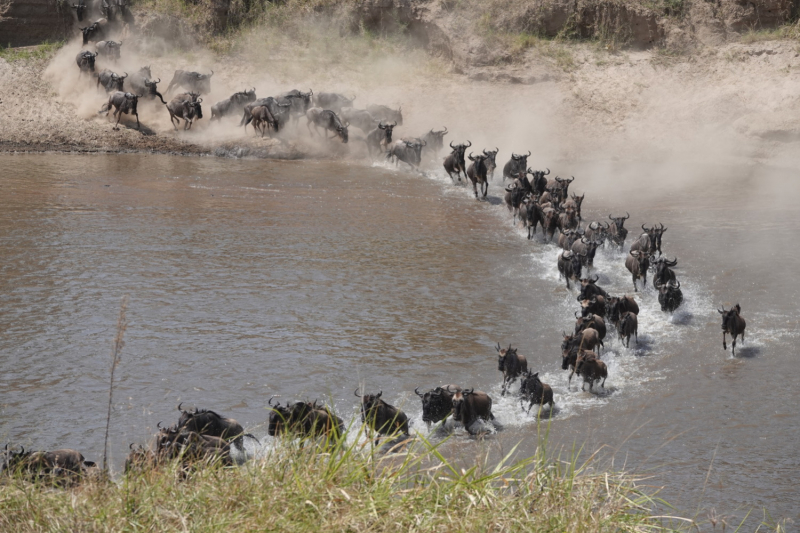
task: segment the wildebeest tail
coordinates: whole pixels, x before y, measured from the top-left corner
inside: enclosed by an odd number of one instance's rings
[[[249,434],[244,434],[243,437],[247,437],[252,439],[256,441],[259,445],[261,444],[259,440],[252,434],[247,433]]]
[[[109,111],[110,105],[109,103],[105,103],[101,108],[99,112],[97,113],[100,114],[106,113]]]

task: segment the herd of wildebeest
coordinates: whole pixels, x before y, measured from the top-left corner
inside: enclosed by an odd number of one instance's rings
[[[597,284],[599,276],[589,276],[598,247],[614,247],[622,252],[628,233],[625,223],[630,216],[608,216],[610,222],[594,221],[584,224],[581,211],[584,198],[568,191],[573,179],[549,178],[550,172],[528,168],[528,155],[512,153],[502,172],[503,183],[509,181],[504,199],[515,224],[522,224],[531,240],[540,226],[544,241],[555,241],[562,250],[557,258],[558,271],[569,289],[576,284],[579,305],[572,334],[563,333],[561,369],[569,371],[568,390],[574,373],[583,378],[582,390],[600,381],[603,388],[609,371],[600,357],[609,322],[616,330],[619,340],[627,349],[632,335],[638,344],[638,304],[632,295],[612,296]],[[305,116],[309,133],[320,128],[347,144],[350,125],[363,130],[370,156],[391,159],[418,168],[424,148],[433,160],[443,148],[447,128],[393,141],[393,129],[403,123],[402,110],[372,105],[361,111],[353,107],[355,96],[294,90],[272,97],[258,99],[254,88],[235,93],[211,107],[211,121],[241,113],[240,126],[252,125],[257,134],[278,133],[292,120],[296,129],[299,119]],[[112,63],[120,57],[121,42],[103,40],[110,16],[82,29],[85,44],[94,40],[96,52],[81,51],[76,58],[81,73],[93,74],[110,95],[102,113],[113,109],[118,123],[122,113],[137,116],[138,98],[159,99],[166,107],[174,126],[184,120],[184,129],[190,128],[194,120],[202,118],[201,95],[210,93],[211,74],[177,70],[165,93],[179,87],[189,90],[166,102],[156,88],[161,79],[154,79],[148,66],[131,76],[106,69],[95,73],[95,59],[99,56]],[[126,471],[152,468],[169,461],[179,461],[185,466],[211,461],[234,465],[236,449],[244,457],[244,438],[258,440],[236,421],[209,410],[183,410],[179,404],[180,417],[174,426],[160,427],[148,447],[132,445],[125,466]],[[649,270],[662,311],[672,313],[683,303],[682,288],[673,269],[678,263],[662,255],[662,238],[667,229],[662,224],[642,225],[643,233],[632,242],[624,263],[632,277],[634,292],[645,287]],[[473,435],[485,432],[485,423],[493,423],[492,398],[484,392],[451,384],[421,392],[415,389],[422,403],[422,421],[429,426],[451,419]],[[269,399],[268,435],[326,439],[327,444],[343,438],[347,428],[331,407],[317,401],[275,402]],[[75,482],[98,467],[75,450],[65,449],[48,452],[15,450],[6,445],[0,458],[0,471],[20,473],[33,478]],[[523,408],[528,414],[534,404],[553,413],[554,399],[552,388],[529,370],[526,358],[510,345],[505,348],[497,343],[498,369],[502,374],[501,396],[505,396],[514,382],[520,380],[518,395]],[[487,196],[489,182],[493,180],[499,148],[466,154],[471,142],[449,143],[452,152],[444,159],[443,167],[454,183],[469,180],[476,198]],[[400,444],[409,438],[409,420],[404,412],[382,400],[382,392],[368,394],[357,391],[364,431]],[[726,335],[731,335],[734,355],[737,336],[744,338],[745,321],[738,304],[727,310],[722,308],[723,349],[727,349]],[[126,0],[101,0],[105,15],[115,6],[117,19],[127,20]],[[73,5],[82,21],[85,0]]]

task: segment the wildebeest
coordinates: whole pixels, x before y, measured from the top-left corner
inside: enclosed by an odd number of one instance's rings
[[[580,280],[581,284],[580,293],[576,300],[581,301],[586,299],[590,299],[598,295],[608,298],[608,293],[601,287],[595,283],[599,280],[599,276],[595,276],[594,278],[584,278]]]
[[[604,297],[600,295],[598,295],[593,298],[580,301],[581,307],[581,312],[582,316],[587,316],[590,314],[595,314],[606,317],[606,301]]]
[[[561,231],[559,236],[558,243],[558,247],[566,251],[570,251],[572,248],[572,244],[582,236],[581,230],[572,230],[568,229]]]
[[[583,264],[588,270],[593,267],[593,261],[595,256],[598,243],[594,241],[589,241],[582,237],[581,239],[577,240],[573,243],[571,248],[573,252],[581,256],[581,260]]]
[[[638,315],[639,313],[639,307],[635,300],[632,296],[625,295],[621,297],[608,297],[606,304],[606,315],[615,325],[619,318],[620,315],[628,311]]]
[[[432,129],[422,136],[422,140],[426,142],[425,151],[430,153],[430,157],[435,159],[443,148],[443,138],[448,133],[448,129],[446,127],[440,131],[435,131]]]
[[[479,200],[478,195],[477,185],[480,184],[483,199],[487,196],[488,190],[487,172],[486,161],[488,156],[484,154],[473,156],[471,152],[468,157],[472,162],[467,169],[467,177],[472,182],[475,198]]]
[[[503,180],[508,179],[514,180],[521,172],[526,172],[527,168],[527,159],[531,154],[530,150],[527,155],[520,155],[513,153],[511,155],[511,159],[504,165],[503,174]]]
[[[558,220],[558,227],[561,231],[568,229],[577,229],[579,226],[579,221],[576,213],[573,207],[564,207],[564,211],[559,215]]]
[[[465,389],[454,394],[452,399],[453,405],[453,416],[455,420],[461,422],[469,433],[473,435],[472,425],[480,419],[488,421],[494,420],[494,416],[491,411],[492,405],[492,399],[485,393],[481,391],[476,391],[474,389]]]
[[[579,280],[581,275],[582,257],[578,254],[572,251],[563,251],[558,257],[557,262],[559,273],[559,278],[564,277],[566,280],[566,288],[571,289],[570,280]]]
[[[333,93],[318,93],[313,95],[313,103],[315,107],[319,107],[323,109],[328,109],[338,113],[345,107],[352,107],[353,102],[356,98],[356,96],[349,98],[341,94]]]
[[[83,21],[85,13],[87,9],[86,0],[79,0],[77,5],[73,3],[71,7],[76,10],[76,16],[78,21],[81,22]]]
[[[543,207],[544,221],[543,228],[543,232],[545,235],[545,240],[548,242],[552,241],[554,235],[558,227],[559,217],[562,211],[556,207],[551,205],[550,207]]]
[[[642,252],[635,250],[631,250],[625,262],[626,267],[632,275],[633,283],[635,292],[638,292],[636,282],[640,277],[643,281],[643,288],[646,283],[647,272],[649,268],[651,256],[649,252]]]
[[[568,193],[569,185],[575,180],[574,176],[571,177],[571,179],[563,179],[557,176],[551,180],[548,180],[547,187],[550,190],[557,193],[560,199],[559,201],[562,202],[568,199]]]
[[[460,182],[462,171],[466,180],[466,167],[464,154],[467,148],[471,147],[471,141],[467,140],[467,144],[458,144],[454,146],[452,140],[449,145],[453,152],[444,159],[443,165],[452,181],[454,173]]]
[[[82,33],[82,44],[85,45],[91,42],[95,42],[102,41],[105,37],[108,24],[107,19],[103,18],[96,21],[87,27],[79,28]]]
[[[394,122],[399,126],[403,126],[402,107],[395,110],[383,105],[368,105],[367,110],[377,121]]]
[[[251,110],[252,124],[257,135],[260,132],[262,138],[269,128],[276,129],[277,127],[275,119],[267,106],[257,106]]]
[[[588,240],[592,240],[596,242],[600,245],[604,245],[605,242],[608,237],[608,229],[610,226],[607,222],[605,228],[601,222],[593,221],[586,227],[585,231],[585,235]]]
[[[738,303],[727,311],[723,308],[717,311],[722,315],[723,349],[727,350],[726,339],[726,334],[732,335],[732,353],[735,357],[736,338],[741,334],[742,339],[744,343],[745,335],[746,322],[744,318],[740,316],[741,309]]]
[[[139,96],[128,92],[117,91],[110,95],[107,103],[103,106],[99,112],[101,114],[105,112],[106,116],[113,106],[115,110],[113,116],[117,118],[114,129],[117,129],[122,114],[131,114],[136,116],[138,130],[140,126],[137,107]]]
[[[405,435],[409,435],[409,426],[407,416],[399,409],[390,405],[381,399],[382,390],[377,395],[371,394],[360,395],[357,388],[354,394],[361,399],[361,417],[362,421],[365,425],[365,436],[369,438],[368,430],[371,430],[381,435],[391,436],[399,433]]]
[[[376,128],[369,132],[365,140],[370,155],[372,158],[376,154],[385,153],[392,142],[392,137],[393,129],[396,125],[396,123],[385,124],[381,121]]]
[[[305,116],[308,110],[312,105],[313,90],[309,89],[309,92],[304,93],[296,89],[279,94],[278,98],[290,103],[289,113],[293,121],[294,127],[297,127],[300,117]],[[281,103],[286,103],[282,100]]]
[[[134,472],[148,470],[153,468],[159,463],[159,456],[153,451],[138,445],[135,449],[133,443],[129,446],[130,450],[125,462],[124,471],[126,474]]]
[[[624,339],[623,343],[628,349],[631,335],[635,336],[636,343],[638,344],[638,316],[632,312],[628,311],[620,314],[619,319],[616,323],[617,332],[620,340]]]
[[[675,272],[669,267],[675,267],[677,264],[677,257],[670,261],[663,257],[658,258],[660,259],[654,261],[655,272],[653,276],[653,285],[657,290],[660,285],[665,285],[670,281],[674,282],[676,279]]]
[[[95,72],[95,63],[97,54],[87,51],[80,51],[76,57],[76,62],[80,69],[79,76],[83,75],[83,73],[91,74]]]
[[[659,224],[648,228],[642,223],[642,228],[645,232],[635,241],[631,244],[631,250],[635,250],[653,254],[657,250],[660,256],[662,254],[661,250],[662,234],[668,229],[663,227],[663,224]]]
[[[322,127],[324,132],[324,138],[329,139],[339,137],[345,145],[348,141],[348,129],[349,123],[343,123],[337,114],[331,110],[324,110],[309,116],[310,118],[308,125],[311,132],[310,126],[313,124],[316,133],[319,134],[318,127]],[[328,138],[327,133],[327,132],[333,132],[333,137]]]
[[[128,74],[121,76],[108,69],[103,69],[97,76],[96,86],[98,87],[102,85],[106,92],[112,92],[123,91],[124,81],[128,76]]]
[[[552,411],[554,404],[552,388],[547,384],[541,382],[537,373],[532,373],[529,371],[525,371],[521,379],[520,398],[521,405],[524,410],[524,400],[530,401],[527,410],[528,414],[533,404],[536,403],[543,407],[547,403]]]
[[[631,217],[626,211],[626,216],[622,217],[613,217],[609,213],[609,219],[613,221],[608,230],[611,241],[622,249],[623,245],[629,231],[624,226],[624,221]]]
[[[180,124],[180,119],[184,119],[184,130],[190,129],[195,119],[203,119],[201,103],[204,99],[197,97],[196,93],[184,93],[173,98],[166,106],[169,113],[171,122],[177,132],[177,125]]]
[[[483,150],[483,154],[487,156],[486,163],[487,171],[487,175],[490,181],[494,180],[493,179],[494,173],[496,169],[496,157],[500,149],[496,147],[495,151],[489,150]]]
[[[527,371],[527,362],[526,358],[510,345],[506,348],[502,348],[498,342],[495,350],[498,352],[498,370],[503,373],[503,380],[501,390],[501,396],[505,395],[510,385],[523,373]]]
[[[234,464],[230,454],[230,444],[220,437],[209,435],[205,435],[184,427],[175,426],[168,428],[161,428],[156,438],[156,461],[180,459],[184,467],[203,461],[214,461],[226,466]]]
[[[544,234],[545,230],[545,215],[541,206],[537,202],[530,200],[522,206],[524,213],[521,210],[520,216],[528,232],[527,236],[529,240],[535,235],[537,227],[540,223]]]
[[[40,480],[44,478],[49,478],[56,482],[65,479],[77,481],[91,469],[97,467],[94,462],[86,461],[83,455],[74,449],[62,449],[51,451],[25,451],[23,447],[19,453],[8,449],[7,444],[3,454],[3,459],[0,463],[0,473],[18,474],[30,477],[34,480]]]
[[[683,298],[682,292],[680,289],[680,282],[676,280],[672,280],[662,285],[658,285],[657,288],[659,292],[658,299],[662,312],[668,312],[673,313],[681,305]]]
[[[577,311],[575,314],[576,318],[576,322],[574,334],[577,335],[586,329],[591,328],[597,331],[601,346],[604,346],[602,342],[607,333],[607,330],[604,318],[601,315],[589,314],[586,316],[577,317]]]
[[[273,97],[267,97],[258,99],[245,105],[243,109],[243,115],[239,125],[246,129],[247,125],[252,121],[252,110],[257,107],[262,106],[266,106],[274,119],[273,128],[277,133],[289,119],[289,111],[292,105],[291,102],[280,102]],[[307,112],[311,113],[312,109]]]
[[[154,81],[151,80],[151,73],[149,67],[142,67],[138,72],[133,75],[131,75],[127,83],[132,91],[137,94],[141,94],[145,97],[152,99],[159,98],[163,105],[167,103],[163,98],[163,96],[157,90],[157,84],[161,82],[160,78]]]
[[[297,402],[292,405],[287,404],[283,406],[278,402],[273,407],[271,398],[268,402],[272,409],[269,417],[268,434],[274,436],[288,433],[304,437],[315,437],[324,436],[329,439],[337,440],[343,436],[344,422],[326,406],[317,406],[316,402]]]
[[[202,74],[192,71],[176,70],[173,77],[164,94],[168,94],[173,87],[181,87],[191,92],[202,94],[206,94],[210,92],[210,80],[214,73],[212,69],[210,74]]]
[[[255,87],[250,90],[239,91],[233,94],[229,97],[214,104],[211,108],[211,117],[209,121],[218,120],[225,116],[242,111],[247,104],[256,101],[256,96]]]
[[[120,42],[109,40],[101,41],[96,43],[96,51],[99,56],[105,57],[113,61],[119,60],[121,51],[122,42]]]
[[[425,142],[418,139],[401,139],[391,144],[386,154],[386,160],[394,160],[397,167],[401,160],[415,169],[419,166],[421,160],[421,152]]]
[[[582,196],[578,196],[573,193],[571,197],[564,203],[564,208],[572,208],[575,212],[578,219],[582,221],[581,210],[582,201],[583,201],[585,197],[585,192]]]
[[[341,117],[355,127],[362,130],[366,134],[367,134],[375,130],[379,123],[382,124],[383,122],[376,119],[367,111],[348,107],[341,110]]]
[[[200,410],[196,408],[192,411],[185,411],[181,409],[179,404],[178,409],[181,413],[177,427],[200,433],[198,434],[218,437],[226,441],[232,440],[235,447],[241,451],[244,451],[243,438],[248,437],[258,441],[256,437],[248,433],[244,433],[244,428],[235,419],[224,417],[213,411],[204,409]]]
[[[529,192],[522,187],[513,186],[505,188],[506,193],[504,196],[504,201],[509,211],[512,215],[512,225],[516,224],[516,219],[519,214],[520,209],[522,209],[523,201],[526,199]]]
[[[580,334],[572,335],[568,335],[564,331],[564,339],[561,346],[562,352],[562,370],[571,369],[568,379],[568,388],[569,388],[573,374],[577,372],[580,354],[585,353],[593,353],[594,347],[598,346],[602,346],[602,341],[600,341],[598,332],[592,328],[586,328]]]
[[[422,404],[422,418],[424,423],[429,427],[433,423],[439,422],[452,413],[453,405],[452,400],[454,394],[461,391],[460,387],[451,384],[444,387],[438,387],[424,393],[420,393],[417,387],[414,392],[420,397]]]
[[[575,373],[583,377],[583,381],[581,390],[583,391],[587,382],[590,384],[590,391],[592,391],[593,383],[602,379],[601,387],[604,388],[604,384],[607,377],[607,365],[602,361],[592,352],[581,350],[577,357]]]
[[[545,192],[547,184],[547,179],[545,176],[549,175],[551,171],[547,167],[546,172],[539,170],[535,171],[530,168],[528,168],[526,172],[532,175],[531,184],[534,194],[540,196]]]

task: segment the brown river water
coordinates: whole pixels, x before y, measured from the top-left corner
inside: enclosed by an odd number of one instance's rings
[[[577,293],[558,280],[555,246],[525,239],[502,205],[499,178],[491,185],[488,202],[477,202],[438,171],[418,174],[381,167],[329,162],[287,162],[141,155],[85,156],[45,154],[0,156],[0,438],[37,449],[76,448],[93,460],[101,460],[111,348],[122,295],[130,294],[126,342],[117,375],[111,443],[113,463],[118,472],[130,442],[146,442],[159,421],[176,422],[178,402],[214,409],[236,418],[270,446],[265,427],[267,399],[325,399],[347,420],[358,414],[353,389],[362,384],[405,410],[412,420],[412,430],[427,434],[415,390],[453,382],[489,392],[501,430],[480,442],[457,429],[443,449],[468,462],[485,449],[509,449],[520,441],[520,458],[536,447],[537,418],[522,413],[514,397],[501,398],[494,343],[514,343],[555,392],[556,409],[549,422],[550,448],[598,450],[603,463],[654,476],[646,483],[664,488],[659,495],[676,506],[672,513],[703,518],[711,507],[735,525],[750,510],[749,531],[768,513],[772,519],[799,518],[800,420],[796,407],[800,378],[793,370],[800,327],[797,284],[793,280],[800,258],[792,237],[800,218],[800,186],[792,169],[754,166],[678,168],[683,182],[645,179],[637,166],[605,161],[602,174],[594,162],[550,163],[556,173],[578,176],[570,190],[585,194],[584,220],[605,219],[609,213],[631,213],[629,243],[642,223],[664,222],[664,254],[679,257],[677,272],[686,300],[674,317],[661,313],[652,284],[640,295],[639,346],[624,349],[610,330],[603,357],[610,369],[605,391],[581,392],[560,368],[561,331],[573,328]],[[633,292],[622,253],[601,249],[595,262],[600,285],[613,294]],[[740,303],[747,323],[746,341],[739,344],[736,358],[722,348],[718,306]]]

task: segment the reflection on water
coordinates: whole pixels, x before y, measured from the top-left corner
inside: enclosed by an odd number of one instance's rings
[[[797,440],[798,422],[792,403],[799,377],[787,372],[797,331],[796,288],[786,286],[799,252],[778,245],[794,231],[784,221],[800,219],[794,207],[774,202],[775,186],[744,196],[732,190],[705,194],[706,183],[685,191],[631,190],[621,205],[619,195],[575,164],[576,183],[588,193],[582,209],[586,220],[604,220],[610,211],[630,210],[630,240],[641,223],[666,222],[663,251],[680,259],[677,271],[686,300],[674,317],[661,312],[652,285],[640,292],[639,345],[623,348],[610,326],[603,355],[610,373],[604,390],[581,392],[579,380],[567,389],[567,373],[560,370],[561,332],[574,328],[575,295],[558,278],[555,249],[512,229],[498,182],[491,186],[489,202],[475,202],[469,189],[453,187],[444,174],[411,175],[389,170],[331,163],[245,161],[157,156],[2,156],[0,205],[0,434],[12,441],[39,448],[75,447],[94,460],[101,451],[107,375],[120,297],[130,293],[129,319],[112,424],[114,460],[119,467],[129,442],[144,442],[159,421],[174,422],[178,402],[221,410],[262,436],[268,398],[330,400],[347,419],[358,412],[351,391],[360,384],[407,411],[414,431],[427,432],[414,388],[456,383],[490,393],[502,431],[479,443],[458,429],[443,449],[458,457],[474,457],[471,448],[522,443],[520,454],[531,454],[537,442],[536,415],[523,412],[515,396],[501,397],[494,343],[513,343],[554,390],[557,407],[549,420],[552,445],[583,443],[588,451],[608,444],[616,462],[641,471],[655,469],[666,488],[661,495],[692,515],[701,503],[733,516],[764,506],[776,517],[797,516],[800,506],[791,481],[800,460],[786,449]],[[734,359],[722,349],[717,305],[741,302],[749,330]],[[620,251],[600,248],[594,263],[602,286],[612,294],[631,293],[631,280]],[[756,256],[779,253],[792,260],[773,262],[766,277]],[[735,208],[748,224],[734,224],[723,214]],[[711,466],[713,483],[703,483]]]

